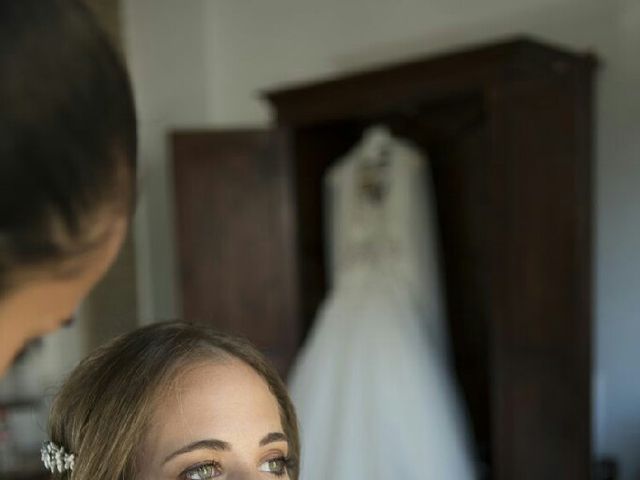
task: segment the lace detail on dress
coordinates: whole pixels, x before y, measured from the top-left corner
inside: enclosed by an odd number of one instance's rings
[[[336,273],[338,277],[360,267],[385,262],[398,256],[399,246],[391,230],[389,201],[393,186],[392,165],[392,138],[387,130],[380,127],[376,127],[368,131],[358,151],[358,156],[350,176],[350,184],[343,206],[343,211],[338,213],[344,216],[336,235],[340,238],[336,247],[341,250],[338,255],[341,260]]]

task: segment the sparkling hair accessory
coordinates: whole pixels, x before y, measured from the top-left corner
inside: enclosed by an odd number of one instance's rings
[[[65,452],[64,448],[50,441],[44,443],[41,449],[41,458],[44,465],[51,473],[62,473],[74,470],[75,459],[75,455],[70,453]]]

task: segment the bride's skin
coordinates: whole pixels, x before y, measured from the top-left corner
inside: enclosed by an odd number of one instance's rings
[[[158,399],[138,463],[139,477],[146,480],[207,480],[211,479],[230,480],[244,480],[287,479],[288,443],[281,424],[278,404],[264,380],[251,368],[234,358],[220,362],[209,362],[185,369],[179,376],[177,381]]]

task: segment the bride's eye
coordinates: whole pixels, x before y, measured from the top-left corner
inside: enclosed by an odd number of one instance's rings
[[[283,476],[287,471],[287,460],[283,457],[267,460],[259,467],[259,471],[273,474],[277,476]]]
[[[208,480],[222,475],[222,471],[220,465],[215,462],[210,462],[193,467],[186,470],[180,475],[180,480]]]

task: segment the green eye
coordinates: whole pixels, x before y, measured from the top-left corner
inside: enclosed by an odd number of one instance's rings
[[[207,464],[203,464],[190,469],[185,472],[182,477],[185,480],[208,480],[220,476],[222,472],[218,465],[214,463],[209,463]]]
[[[261,465],[259,469],[262,472],[271,473],[280,476],[285,474],[287,465],[285,459],[281,458],[276,459],[268,460]]]

